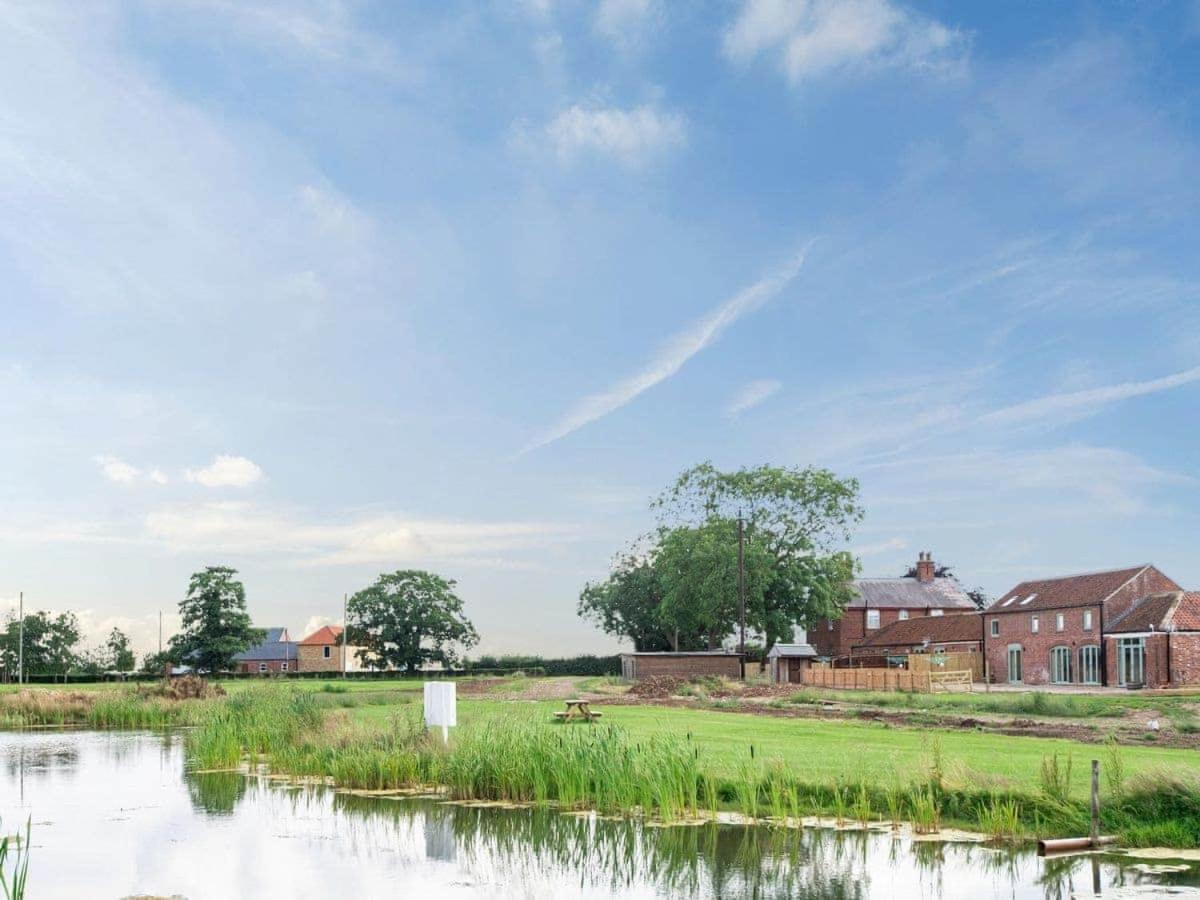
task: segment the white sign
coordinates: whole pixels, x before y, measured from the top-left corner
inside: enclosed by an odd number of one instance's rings
[[[448,739],[448,727],[456,727],[456,685],[452,682],[425,682],[424,687],[424,718],[427,727],[442,727],[444,741]]]

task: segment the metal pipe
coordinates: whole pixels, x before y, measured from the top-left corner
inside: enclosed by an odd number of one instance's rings
[[[1116,843],[1116,838],[1112,836],[1098,836],[1094,843],[1091,837],[1048,839],[1040,839],[1037,843],[1037,854],[1044,856],[1049,854],[1072,851],[1087,850],[1111,845]]]

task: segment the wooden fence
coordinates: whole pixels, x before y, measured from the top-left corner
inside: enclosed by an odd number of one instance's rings
[[[919,675],[903,669],[858,668],[848,669],[835,669],[824,666],[814,665],[805,671],[803,677],[805,685],[809,686],[848,690],[861,690],[927,692],[929,688],[928,674]]]
[[[945,652],[928,654],[910,654],[907,658],[908,669],[915,673],[927,675],[930,673],[956,671],[967,671],[971,673],[971,681],[982,681],[984,672],[983,654],[977,652]]]
[[[968,669],[958,671],[933,671],[927,676],[929,685],[929,693],[972,692],[972,674]]]

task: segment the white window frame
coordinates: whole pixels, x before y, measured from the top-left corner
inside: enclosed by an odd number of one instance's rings
[[[938,617],[944,615],[944,610],[939,608],[935,608],[930,610],[929,615],[932,617]]]
[[[1116,640],[1116,649],[1118,656],[1118,669],[1119,685],[1124,686],[1131,684],[1144,684],[1146,677],[1146,658],[1145,637],[1130,638],[1122,637]]]
[[[258,663],[258,670],[259,674],[268,672],[269,668],[267,663],[263,662]]]
[[[1038,615],[1032,615],[1030,618],[1030,634],[1038,634],[1040,630],[1040,619]]]
[[[1060,612],[1056,614],[1055,626],[1056,632],[1063,632],[1065,629],[1065,614]]]
[[[1093,615],[1092,610],[1088,609],[1083,612],[1082,626],[1084,631],[1091,631],[1093,627]]]
[[[898,621],[903,621],[909,619],[909,611],[905,609],[898,610]]]
[[[997,618],[992,618],[990,625],[990,636],[995,637],[999,637],[1000,633],[1000,620]]]
[[[866,612],[866,624],[865,626],[867,630],[878,630],[880,627],[880,610],[876,609],[868,609]]]
[[[285,672],[289,670],[289,661],[282,661],[280,669],[281,671]]]

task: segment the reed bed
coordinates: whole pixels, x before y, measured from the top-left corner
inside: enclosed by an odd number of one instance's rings
[[[133,690],[111,693],[30,689],[0,695],[0,728],[13,728],[83,726],[98,729],[152,729],[193,724],[202,717],[207,707],[206,703],[173,701],[143,694]]]

